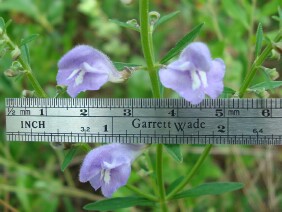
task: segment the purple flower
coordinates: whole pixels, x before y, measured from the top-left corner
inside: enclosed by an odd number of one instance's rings
[[[80,182],[85,182],[89,181],[92,187],[96,190],[101,188],[102,194],[106,197],[111,197],[114,192],[120,187],[126,184],[130,174],[131,170],[131,164],[138,155],[143,151],[144,145],[125,144],[108,144],[96,148],[88,153],[84,160],[80,170],[79,178]]]
[[[99,51],[89,46],[85,45],[78,45],[71,50],[62,57],[58,63],[58,67],[59,69],[57,77],[57,84],[62,85],[68,86],[67,93],[72,97],[77,96],[80,92],[88,90],[99,90],[102,85],[108,81],[115,82],[123,82],[122,76],[115,68],[112,63],[106,55]]]
[[[174,90],[179,93],[182,97],[189,101],[193,104],[198,104],[205,98],[205,94],[209,95],[213,99],[217,98],[222,92],[224,87],[223,82],[224,75],[225,71],[225,65],[222,59],[219,58],[212,60],[208,47],[204,43],[198,42],[194,42],[186,47],[181,54],[178,60],[174,61],[165,68],[163,68],[159,71],[160,81],[165,87],[170,88]]]

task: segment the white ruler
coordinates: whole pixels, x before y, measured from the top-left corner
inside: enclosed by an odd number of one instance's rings
[[[282,99],[221,99],[213,100],[207,99],[197,105],[193,105],[182,99],[117,99],[113,98],[95,99],[69,99],[63,98],[57,99],[49,98],[45,99],[35,98],[8,98],[6,102],[6,136],[8,141],[72,142],[93,143],[147,143],[152,144],[156,143],[177,144],[246,144],[257,145],[261,144],[282,145]]]

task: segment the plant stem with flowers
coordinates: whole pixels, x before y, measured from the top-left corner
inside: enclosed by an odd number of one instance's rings
[[[89,182],[95,190],[101,189],[103,195],[109,199],[87,204],[84,209],[95,210],[109,210],[116,209],[114,202],[118,202],[119,207],[123,208],[137,205],[158,206],[164,212],[169,211],[167,203],[175,199],[211,194],[218,194],[243,188],[242,183],[215,183],[203,184],[194,188],[184,191],[183,190],[190,182],[192,178],[196,175],[211,151],[213,145],[206,145],[202,153],[188,174],[184,177],[167,193],[163,173],[164,169],[163,156],[164,144],[156,144],[156,163],[154,169],[155,178],[154,190],[156,195],[146,193],[134,186],[127,184],[131,171],[131,166],[134,161],[148,146],[143,144],[107,144],[91,150],[87,145],[82,146],[88,153],[82,164],[79,175],[80,182]],[[160,91],[160,83],[165,87],[173,90],[192,104],[199,104],[207,95],[215,100],[224,90],[223,80],[225,72],[225,63],[221,58],[212,59],[210,52],[206,44],[197,41],[188,45],[196,36],[203,24],[196,27],[175,45],[159,63],[155,61],[153,40],[154,22],[149,12],[149,0],[139,0],[139,11],[140,27],[129,25],[130,28],[140,32],[142,49],[146,66],[136,66],[135,70],[145,69],[150,77],[153,98],[159,99],[163,97]],[[81,92],[89,90],[99,90],[106,82],[124,82],[132,72],[126,70],[119,72],[116,67],[104,53],[87,45],[78,45],[63,56],[58,63],[57,83],[64,86],[62,92],[66,90],[69,95],[74,98]],[[13,59],[20,64],[20,68],[30,81],[35,91],[37,97],[47,98],[47,95],[32,72],[29,63],[25,61],[18,46],[13,43],[1,27],[5,25],[4,20],[0,18],[0,38],[11,51]],[[239,97],[243,97],[250,85],[255,75],[276,45],[282,38],[281,29],[273,42],[269,42],[262,53],[258,52],[249,73],[239,91]],[[132,197],[111,198],[114,192],[121,186],[125,186],[138,196]],[[165,66],[163,65],[180,53],[179,58]],[[76,150],[72,150],[68,157],[73,157]],[[71,159],[66,157],[68,162],[62,170],[66,168]],[[129,26],[124,22],[121,26]]]
[[[160,93],[158,77],[157,72],[158,71],[155,67],[155,60],[153,52],[154,50],[152,39],[152,33],[153,35],[152,29],[149,22],[149,0],[139,0],[140,16],[140,26],[141,42],[144,56],[147,66],[147,70],[149,73],[153,95],[154,98],[161,98]],[[213,145],[207,145],[202,155],[185,179],[167,196],[165,190],[163,176],[163,144],[157,144],[156,147],[157,148],[156,155],[157,153],[156,160],[156,169],[157,181],[159,192],[159,201],[162,211],[168,211],[166,204],[166,201],[172,197],[175,194],[180,191],[188,184],[190,180],[198,170],[201,166],[205,159],[208,155]]]
[[[153,35],[152,29],[149,22],[149,0],[139,0],[140,18],[140,29],[141,41],[143,52],[144,57],[147,65],[147,70],[149,73],[151,84],[153,96],[155,98],[161,98],[157,70],[155,66],[155,60],[153,52],[154,51],[152,33]],[[163,211],[167,211],[166,202],[166,197],[163,176],[163,144],[157,144],[156,147],[157,148],[156,155],[157,153],[156,160],[156,169],[157,181],[159,193],[159,202],[161,207]]]

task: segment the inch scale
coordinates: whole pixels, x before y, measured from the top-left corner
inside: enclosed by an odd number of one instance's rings
[[[197,105],[193,105],[182,99],[122,99],[108,98],[88,99],[78,98],[74,99],[64,98],[55,99],[51,98],[7,98],[6,103],[6,136],[8,141],[60,142],[105,143],[128,143],[132,144],[143,143],[156,144],[227,144],[282,145],[282,99],[219,99],[215,100],[207,99]]]

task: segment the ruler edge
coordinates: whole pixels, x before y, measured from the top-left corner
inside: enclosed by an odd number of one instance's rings
[[[181,98],[161,98],[157,99],[153,98],[5,98],[5,117],[7,117],[7,107],[11,106],[10,104],[9,106],[9,101],[20,100],[24,102],[26,102],[26,100],[31,101],[38,101],[45,102],[45,103],[51,100],[58,101],[63,100],[67,102],[72,101],[79,102],[95,100],[98,101],[107,101],[111,100],[120,101],[125,101],[129,102],[146,100],[147,101],[157,102],[156,101],[184,102],[188,103],[185,99]],[[274,101],[275,102],[280,101],[280,107],[277,108],[281,108],[281,98],[256,99],[250,98],[242,98],[244,99],[234,98],[229,99],[227,98],[221,98],[219,99],[205,99],[200,103],[196,105],[192,105],[192,104],[188,102],[190,107],[196,109],[201,108],[201,105],[206,106],[206,102],[214,102],[218,101],[225,102],[231,102],[234,104],[235,99],[237,102],[244,101],[252,101],[259,102],[260,100],[261,104],[265,101],[265,106],[269,106],[268,105],[272,106],[272,102]],[[254,145],[280,145],[278,144],[264,144],[258,143]],[[12,141],[8,140],[7,135],[7,131],[6,133],[6,141],[13,142],[15,141]],[[29,142],[45,142],[43,141],[26,141]],[[238,145],[249,145],[248,143],[244,144],[238,143]],[[220,107],[215,107],[215,103],[213,107],[208,107],[211,108],[222,108]],[[99,143],[108,143],[106,142],[96,142]],[[196,144],[200,144],[202,143],[194,143]],[[48,142],[53,142],[51,141],[45,141]],[[216,144],[214,143],[209,143],[210,144]],[[19,141],[22,142],[26,142],[24,141]],[[60,141],[63,142],[67,142],[65,141]],[[189,143],[184,143],[187,144],[191,144]],[[203,144],[207,144],[207,143],[203,143]],[[28,106],[31,108],[33,107]]]

